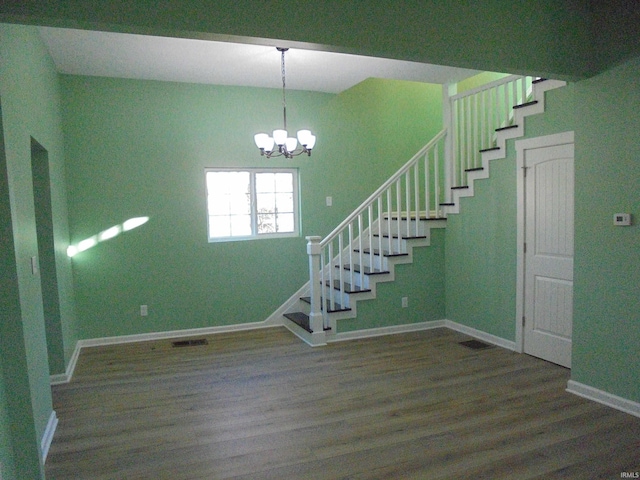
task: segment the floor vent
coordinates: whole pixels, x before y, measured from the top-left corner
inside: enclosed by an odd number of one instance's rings
[[[172,342],[172,346],[175,347],[187,347],[196,346],[207,345],[208,341],[205,339],[192,339],[190,340],[186,340],[176,341]]]
[[[467,341],[459,342],[459,344],[466,347],[471,349],[478,350],[488,348],[492,347],[491,346],[491,345],[478,340],[469,340]]]

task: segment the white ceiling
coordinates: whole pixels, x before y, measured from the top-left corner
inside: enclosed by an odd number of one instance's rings
[[[274,46],[270,46],[92,31],[43,27],[39,31],[49,49],[59,73],[83,75],[210,84],[281,88],[280,54]],[[472,70],[395,60],[303,49],[291,48],[285,55],[287,89],[339,93],[370,77],[414,81],[439,84],[458,81],[478,73]]]

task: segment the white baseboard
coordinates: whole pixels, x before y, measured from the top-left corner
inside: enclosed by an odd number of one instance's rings
[[[52,386],[55,385],[67,383],[71,380],[80,352],[81,348],[79,341],[75,347],[74,352],[73,352],[68,365],[64,374],[55,374],[50,376],[50,383]]]
[[[41,440],[41,447],[42,463],[44,464],[46,461],[49,449],[51,445],[53,438],[58,422],[57,416],[55,411],[52,411],[50,416],[46,427]]]
[[[640,403],[629,400],[578,382],[569,379],[566,391],[587,399],[597,402],[640,418]]]
[[[431,321],[385,327],[366,329],[349,332],[339,333],[327,338],[328,343],[351,340],[368,338],[387,335],[413,332],[443,327],[446,325],[442,319],[437,321]]]
[[[66,373],[64,374],[56,374],[50,375],[50,385],[57,385],[61,384],[68,383],[70,379],[68,375]]]
[[[82,348],[87,347],[112,345],[148,341],[204,335],[252,330],[266,328],[272,328],[280,325],[269,324],[264,322],[256,322],[223,326],[207,327],[181,330],[157,332],[119,336],[98,338],[82,340],[78,342]]]
[[[476,338],[486,342],[515,352],[516,348],[515,342],[484,332],[450,320],[444,320],[444,326],[453,330]]]

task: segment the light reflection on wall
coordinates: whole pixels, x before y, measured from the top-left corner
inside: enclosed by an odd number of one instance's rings
[[[73,257],[79,253],[95,246],[99,243],[113,238],[124,232],[132,230],[146,223],[150,218],[146,216],[141,217],[135,217],[127,220],[121,224],[113,226],[93,236],[83,240],[74,245],[70,245],[67,249],[67,254],[69,257]]]

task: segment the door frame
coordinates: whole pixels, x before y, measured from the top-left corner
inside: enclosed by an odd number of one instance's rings
[[[560,133],[518,140],[515,143],[516,152],[517,178],[517,246],[516,295],[515,352],[524,353],[524,327],[523,323],[525,300],[525,257],[524,253],[525,233],[525,212],[526,208],[525,187],[525,155],[527,150],[569,144],[574,144],[574,130]]]

